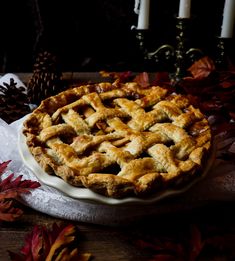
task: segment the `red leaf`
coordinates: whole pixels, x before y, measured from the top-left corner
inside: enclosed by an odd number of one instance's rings
[[[215,101],[209,100],[211,101],[206,101],[201,104],[201,107],[203,111],[208,111],[210,112],[215,111],[219,111],[221,110],[223,106],[222,104]]]
[[[164,85],[168,86],[170,85],[170,81],[169,74],[168,72],[157,72],[155,75],[155,77],[151,83],[153,85],[158,85],[162,87],[166,86]]]
[[[230,250],[234,251],[235,250],[234,246],[235,238],[235,234],[224,234],[222,235],[221,235],[210,237],[206,239],[205,244],[208,246],[216,248],[214,249],[225,250]]]
[[[20,209],[13,206],[13,202],[12,201],[8,201],[2,202],[0,200],[0,220],[5,221],[13,221],[19,218],[23,213],[24,212]]]
[[[191,74],[192,74],[193,78],[198,79],[202,79],[208,77],[211,72],[214,71],[215,71],[215,66],[213,60],[211,59],[207,56],[205,56],[194,63],[188,70]]]
[[[201,252],[203,248],[204,244],[204,242],[202,242],[201,236],[201,232],[199,230],[196,226],[192,226],[191,229],[190,247],[189,252],[190,250],[189,257],[189,261],[195,261],[198,256]]]
[[[105,78],[111,78],[115,80],[119,80],[119,82],[124,82],[124,83],[128,81],[132,80],[133,77],[131,71],[119,72],[112,72],[100,71],[100,75]]]
[[[5,162],[4,162],[0,164],[0,175],[3,174],[8,165],[11,161],[10,160]]]
[[[126,71],[126,72],[119,73],[119,78],[120,82],[124,82],[124,83],[131,80],[132,76],[132,73],[130,71]]]
[[[10,257],[11,260],[14,261],[26,261],[24,258],[24,256],[10,251],[8,251],[8,253]],[[29,261],[31,260],[26,260]]]
[[[39,187],[40,185],[40,183],[35,181],[27,180],[22,180],[23,175],[18,176],[17,178],[13,179],[14,175],[13,173],[6,178],[0,181],[0,193],[4,192],[5,191],[12,190],[17,192],[24,193],[29,192],[30,189]]]
[[[137,83],[144,88],[148,87],[150,85],[148,73],[144,72],[139,74],[134,78],[134,80],[133,81]]]
[[[159,255],[155,255],[148,261],[183,261],[183,259],[179,259],[174,256],[167,254],[157,254]]]
[[[167,238],[163,238],[159,239],[160,238],[155,238],[151,241],[139,240],[136,242],[138,246],[142,249],[148,249],[154,252],[154,259],[151,260],[158,260],[157,257],[160,260],[184,260],[186,254],[185,252],[185,248],[180,242],[176,242],[171,239]]]
[[[10,190],[2,192],[0,194],[0,202],[4,201],[6,199],[13,199],[18,198],[16,197],[20,194],[16,191],[14,190]]]
[[[89,253],[80,253],[76,247],[75,249],[77,238],[77,231],[75,226],[71,224],[66,226],[58,226],[55,222],[52,227],[52,230],[48,230],[44,227],[36,226],[33,228],[32,232],[25,236],[25,242],[24,246],[20,249],[21,254],[11,253],[12,260],[19,261],[23,260],[36,261],[50,261],[54,260],[61,261],[88,261],[91,256]],[[23,259],[19,259],[23,257]]]
[[[235,80],[232,81],[232,80],[229,81],[228,79],[227,81],[221,82],[220,85],[222,88],[227,88],[234,87],[235,85]]]
[[[227,71],[223,72],[223,71],[219,73],[219,77],[220,85],[222,88],[227,89],[233,87],[235,87],[235,71]]]
[[[22,175],[19,176],[14,179],[14,175],[13,173],[9,175],[4,179],[0,179],[0,220],[9,221],[13,221],[18,218],[23,214],[23,211],[18,208],[13,207],[13,201],[9,199],[15,199],[23,193],[30,193],[30,189],[36,188],[40,186],[40,183],[38,182],[33,181],[29,180],[22,180]],[[8,161],[0,164],[0,174],[2,175],[7,167],[10,161]]]
[[[230,117],[235,121],[235,112],[229,112]]]

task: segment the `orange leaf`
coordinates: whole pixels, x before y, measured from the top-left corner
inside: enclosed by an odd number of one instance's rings
[[[77,249],[76,248],[71,250],[71,246],[69,249],[70,244],[75,242],[76,237],[76,228],[74,225],[70,224],[71,225],[66,226],[59,234],[55,241],[51,247],[50,251],[46,259],[46,261],[50,261],[54,260],[59,261],[65,261],[70,260],[70,261],[74,260],[79,261],[88,261],[91,256],[90,254],[79,254]]]
[[[69,261],[67,260],[74,261],[87,261],[91,258],[91,254],[87,253],[81,254],[78,253],[78,249],[77,248],[72,250],[72,251],[67,248],[65,248],[59,253],[55,260],[56,261]]]
[[[14,221],[20,217],[23,213],[23,211],[21,209],[13,207],[13,202],[11,201],[7,201],[3,202],[0,202],[0,220],[5,221]]]
[[[20,194],[16,191],[14,190],[10,190],[2,192],[0,194],[0,202],[4,200],[5,199],[11,199],[18,198],[16,197]]]
[[[111,78],[115,80],[118,80],[120,82],[126,82],[131,80],[132,76],[132,75],[131,71],[117,72],[113,72],[101,71],[99,72],[101,76],[102,77],[107,78]]]
[[[213,61],[207,56],[205,56],[194,63],[188,70],[191,74],[192,74],[193,78],[198,79],[202,79],[208,77],[212,71],[215,71],[215,66]]]
[[[226,80],[228,81],[221,82],[220,85],[222,88],[227,89],[225,88],[230,88],[235,86],[235,80]]]
[[[143,72],[143,73],[138,74],[134,79],[133,81],[137,83],[144,88],[148,87],[150,85],[148,73],[147,72]]]
[[[68,225],[68,226],[64,228],[58,236],[54,243],[51,247],[50,251],[46,259],[46,261],[52,260],[52,259],[56,252],[58,250],[62,247],[64,247],[74,241],[75,237],[75,226],[71,225]]]
[[[87,253],[80,253],[78,249],[75,247],[77,238],[77,231],[75,226],[71,224],[64,227],[58,226],[55,222],[52,227],[52,230],[48,230],[44,227],[37,226],[37,225],[33,228],[32,232],[27,235],[25,239],[25,245],[21,249],[20,254],[11,252],[9,252],[10,256],[13,261],[29,260],[30,261],[89,261],[91,254]]]

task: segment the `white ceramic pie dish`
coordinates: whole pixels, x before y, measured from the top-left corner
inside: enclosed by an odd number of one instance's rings
[[[26,138],[20,129],[18,136],[18,149],[24,163],[32,172],[36,176],[40,182],[44,184],[54,188],[66,195],[72,198],[91,202],[111,205],[136,204],[151,204],[161,200],[168,197],[177,195],[182,193],[186,191],[197,182],[204,177],[209,170],[213,163],[215,155],[215,150],[213,147],[211,155],[205,168],[203,173],[199,176],[193,180],[181,189],[169,189],[156,194],[149,197],[142,198],[134,197],[130,197],[119,199],[111,198],[101,195],[90,190],[91,189],[76,187],[71,185],[67,183],[59,177],[47,174],[40,166],[34,158],[30,152],[27,146],[26,142]]]

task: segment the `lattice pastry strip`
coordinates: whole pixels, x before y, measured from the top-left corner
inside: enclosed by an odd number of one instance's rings
[[[123,84],[115,83],[103,83],[76,87],[44,100],[40,106],[31,114],[24,124],[24,133],[31,153],[46,172],[57,175],[74,186],[84,186],[105,195],[112,197],[123,197],[127,195],[134,195],[141,196],[147,193],[155,193],[194,178],[199,174],[208,155],[211,145],[211,131],[207,120],[200,110],[193,107],[185,96],[176,94],[169,94],[169,91],[158,86],[152,86],[148,88],[143,88],[136,83],[127,83]]]

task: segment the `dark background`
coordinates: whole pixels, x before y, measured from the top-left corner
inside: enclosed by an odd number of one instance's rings
[[[95,71],[104,70],[117,71],[130,70],[143,71],[146,67],[139,61],[139,54],[134,31],[130,29],[132,25],[137,25],[138,16],[134,12],[134,0],[43,0],[6,0],[1,1],[0,14],[1,33],[0,38],[0,73],[13,72],[31,72],[36,53],[41,50],[48,50],[57,56],[63,71]],[[190,47],[196,47],[202,49],[205,54],[213,57],[216,52],[216,41],[221,29],[224,0],[192,0],[190,33],[189,42]],[[150,26],[149,35],[150,42],[148,47],[152,50],[161,45],[167,43],[175,45],[175,24],[179,6],[179,0],[151,0]],[[227,51],[232,61],[234,61],[234,36]]]

